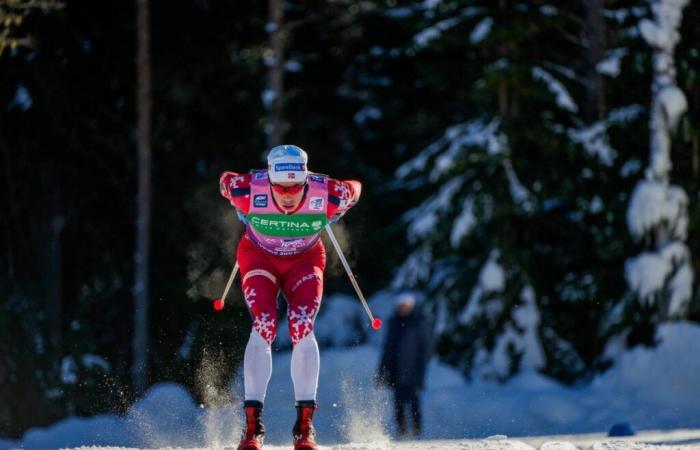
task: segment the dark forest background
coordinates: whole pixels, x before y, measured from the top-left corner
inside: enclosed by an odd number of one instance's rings
[[[367,295],[389,287],[422,289],[430,298],[445,298],[451,312],[461,310],[495,243],[513,286],[533,285],[543,319],[542,340],[567,344],[545,350],[548,355],[561,355],[541,369],[565,383],[582,382],[607,366],[602,354],[608,340],[625,329],[627,345],[653,345],[653,329],[669,317],[650,307],[629,302],[622,319],[610,325],[610,311],[631,294],[623,276],[625,261],[648,245],[629,236],[625,216],[629,197],[648,160],[651,49],[629,29],[651,12],[646,1],[569,1],[554,8],[537,0],[462,1],[426,2],[337,0],[284,3],[284,89],[279,110],[283,140],[308,150],[311,170],[365,183],[362,201],[344,220],[341,231],[347,254]],[[0,58],[0,436],[17,437],[30,426],[45,425],[70,414],[84,415],[127,408],[139,391],[131,374],[134,324],[134,250],[138,188],[136,22],[135,2],[69,0],[59,10],[33,10],[13,32],[32,37],[32,44],[3,49]],[[152,173],[148,385],[168,379],[189,386],[199,403],[219,402],[210,389],[223,391],[240,360],[250,325],[236,287],[224,313],[214,314],[210,300],[221,293],[232,264],[239,227],[230,206],[218,193],[218,175],[224,170],[244,171],[263,167],[273,112],[263,101],[270,73],[270,5],[275,2],[202,0],[150,1],[152,110],[151,125]],[[456,246],[435,246],[429,267],[443,275],[397,281],[397,270],[421,241],[450,242],[448,224],[456,220],[462,201],[453,200],[433,228],[437,235],[411,229],[409,212],[440,188],[425,174],[397,176],[397,168],[440,138],[452,124],[498,116],[509,139],[510,157],[497,161],[478,154],[465,155],[442,180],[465,174],[490,196],[494,209],[471,238]],[[678,83],[690,105],[674,136],[672,181],[688,193],[688,244],[694,268],[700,267],[698,188],[700,181],[700,3],[686,6],[675,53]],[[619,157],[604,165],[555,126],[571,128],[606,120],[613,109],[638,104],[639,108],[621,127],[608,126],[609,142]],[[470,373],[463,360],[476,328],[449,328],[436,349],[444,359]],[[547,85],[529,75],[540,65],[559,75],[579,107],[574,111],[559,108]],[[618,76],[605,77],[591,68],[612,48],[627,49]],[[499,169],[511,165],[532,197],[514,202]],[[326,292],[353,292],[338,265],[327,274]],[[700,301],[696,282],[684,319],[700,322]],[[439,23],[440,32],[425,44],[415,36]],[[475,36],[474,29],[487,17],[492,19],[487,37]],[[464,268],[449,281],[439,269]],[[200,381],[203,370],[214,371],[206,387]],[[594,195],[603,201],[604,209],[590,208]],[[480,334],[503,324],[483,323]]]

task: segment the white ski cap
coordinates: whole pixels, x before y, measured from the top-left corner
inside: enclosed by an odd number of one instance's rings
[[[270,150],[267,157],[268,167],[268,175],[269,179],[272,183],[289,182],[305,182],[308,174],[307,168],[308,156],[306,152],[298,146],[292,145],[279,145]]]

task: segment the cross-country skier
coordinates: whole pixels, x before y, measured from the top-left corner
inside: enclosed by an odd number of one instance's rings
[[[271,149],[267,155],[268,168],[244,174],[225,172],[220,177],[220,193],[232,203],[246,228],[237,248],[237,260],[240,266],[244,298],[253,320],[252,330],[244,353],[244,378],[246,426],[238,450],[260,450],[264,435],[262,408],[272,370],[271,346],[277,331],[277,310],[276,301],[279,291],[283,292],[288,304],[287,312],[289,331],[292,342],[291,371],[296,403],[297,418],[292,431],[295,450],[317,450],[312,419],[315,410],[320,360],[318,346],[313,331],[313,324],[321,303],[326,254],[319,235],[327,223],[337,221],[359,200],[362,185],[357,181],[339,181],[307,170],[308,157],[305,151],[295,145],[281,145]]]

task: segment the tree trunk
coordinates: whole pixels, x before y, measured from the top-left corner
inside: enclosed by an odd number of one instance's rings
[[[62,279],[62,253],[61,238],[65,222],[60,200],[60,186],[53,167],[47,162],[38,171],[38,181],[42,194],[36,202],[36,218],[30,224],[30,232],[32,245],[36,259],[36,279],[35,284],[38,288],[37,293],[41,299],[41,308],[44,318],[43,322],[47,340],[47,349],[52,363],[51,374],[52,381],[58,382],[60,375],[61,361],[63,354],[62,344],[63,330]]]
[[[700,138],[698,135],[694,135],[691,142],[692,160],[692,173],[693,175],[692,179],[693,181],[692,190],[696,189],[698,184],[698,180],[700,180]]]
[[[503,78],[499,81],[498,88],[498,103],[499,115],[503,121],[507,121],[510,115],[509,100],[509,86],[507,81]],[[511,55],[509,43],[504,42],[498,46],[498,52],[499,58],[507,60]],[[498,7],[503,12],[507,11],[509,7],[506,0],[499,0]]]
[[[285,131],[286,126],[283,113],[284,77],[284,51],[286,43],[286,37],[284,27],[284,12],[282,0],[269,0],[269,21],[268,26],[271,57],[268,61],[268,86],[267,90],[270,97],[268,105],[267,142],[268,148],[281,144]]]
[[[687,212],[687,198],[682,188],[671,184],[672,161],[671,156],[672,134],[687,108],[686,96],[676,84],[675,71],[674,49],[680,38],[678,31],[687,1],[672,2],[660,7],[660,0],[651,0],[653,19],[645,19],[640,22],[640,32],[653,51],[652,63],[653,75],[651,86],[651,107],[649,112],[650,150],[649,164],[645,171],[645,180],[638,182],[639,187],[643,182],[661,192],[664,200],[656,202],[655,208],[662,208],[667,211],[678,211],[670,224],[666,216],[656,220],[646,232],[634,231],[635,237],[648,239],[645,251],[654,253],[673,267],[662,285],[658,285],[653,292],[640,300],[645,303],[652,294],[661,321],[685,318],[688,312],[688,306],[691,299],[694,275],[690,250],[685,243],[688,219]],[[640,209],[649,207],[639,196],[641,189],[635,188],[627,214],[638,218]],[[672,256],[665,251],[671,243],[674,249]],[[678,191],[683,192],[684,200],[679,199]],[[667,39],[657,39],[661,34]],[[637,278],[645,274],[636,273]]]
[[[603,14],[604,0],[584,0],[585,18],[584,31],[585,53],[584,58],[586,66],[586,99],[584,115],[588,123],[597,121],[601,119],[605,111],[603,78],[598,72],[596,67],[603,57],[605,49],[605,25]]]
[[[15,268],[15,259],[13,253],[13,246],[10,244],[14,241],[13,234],[14,222],[17,220],[15,216],[16,212],[16,208],[14,198],[15,191],[8,149],[0,143],[0,149],[2,150],[4,171],[5,179],[6,183],[4,187],[8,203],[5,215],[7,222],[7,226],[5,227],[6,237],[7,276],[10,283],[14,283],[16,271]]]
[[[144,391],[148,384],[149,310],[149,279],[151,200],[151,150],[150,146],[151,100],[151,87],[149,7],[148,0],[136,0],[137,22],[137,126],[138,182],[136,229],[134,260],[134,316],[132,377],[136,394]]]
[[[692,171],[691,183],[689,187],[689,191],[692,192],[697,190],[700,182],[700,129],[698,129],[697,125],[691,127],[689,123],[685,125],[691,129],[688,131],[689,137],[689,146],[691,153],[692,163],[691,161]],[[689,100],[690,98],[689,104],[694,105],[700,104],[700,88],[696,84],[688,94]]]
[[[48,226],[48,247],[45,255],[47,259],[43,264],[46,270],[42,277],[45,281],[46,297],[46,304],[45,308],[49,345],[53,360],[58,362],[59,366],[63,353],[62,343],[63,339],[63,324],[62,291],[63,287],[62,278],[62,254],[61,237],[65,222],[65,218],[57,209],[57,199],[52,198],[53,205]]]

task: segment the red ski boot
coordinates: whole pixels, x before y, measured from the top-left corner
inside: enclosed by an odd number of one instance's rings
[[[265,431],[262,419],[262,411],[263,403],[256,401],[245,401],[244,406],[246,417],[246,427],[237,450],[261,450]]]
[[[312,422],[314,412],[317,407],[317,403],[314,401],[296,401],[297,417],[293,430],[293,434],[294,450],[318,450],[318,447],[315,441],[316,432]]]

